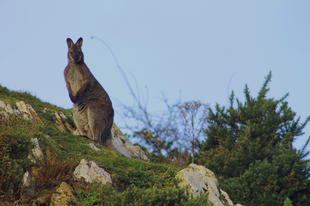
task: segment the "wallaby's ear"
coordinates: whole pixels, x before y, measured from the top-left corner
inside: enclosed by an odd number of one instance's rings
[[[67,38],[67,44],[69,48],[73,46],[71,45],[74,45],[73,41],[69,38]]]
[[[81,47],[83,42],[83,40],[81,36],[77,41],[76,44],[78,47]]]

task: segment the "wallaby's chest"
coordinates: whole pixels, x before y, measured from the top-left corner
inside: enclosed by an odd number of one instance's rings
[[[70,66],[66,72],[65,79],[66,77],[66,81],[68,81],[70,85],[71,89],[71,90],[74,94],[81,88],[83,84],[86,80],[87,76],[86,78],[85,74],[86,76],[86,72],[82,69],[78,67],[72,66]]]

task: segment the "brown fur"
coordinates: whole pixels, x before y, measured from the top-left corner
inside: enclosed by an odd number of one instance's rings
[[[68,64],[64,71],[65,80],[71,101],[74,103],[73,114],[74,121],[81,135],[87,136],[89,138],[108,148],[115,150],[112,143],[111,134],[111,129],[113,122],[114,112],[111,101],[107,93],[93,75],[87,66],[84,62],[83,54],[81,48],[83,41],[82,37],[74,44],[70,38],[67,39],[68,49]]]

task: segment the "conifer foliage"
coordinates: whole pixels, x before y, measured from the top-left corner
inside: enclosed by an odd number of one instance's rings
[[[249,90],[246,84],[244,92],[246,99],[244,105],[235,97],[233,91],[230,97],[230,107],[227,109],[216,104],[215,112],[210,108],[208,108],[208,126],[205,132],[207,136],[206,140],[200,143],[199,150],[195,158],[198,164],[201,164],[213,171],[221,181],[221,185],[228,193],[234,202],[238,202],[247,205],[283,205],[284,201],[288,198],[293,201],[293,205],[310,205],[310,173],[309,160],[303,159],[310,153],[298,150],[292,147],[292,142],[296,140],[298,136],[304,134],[302,131],[310,119],[310,115],[302,124],[299,117],[295,120],[296,113],[292,111],[285,100],[288,94],[284,95],[281,99],[267,98],[266,95],[269,90],[267,86],[271,79],[271,72],[270,72],[256,98],[251,98]],[[233,104],[236,99],[238,105],[235,109]]]

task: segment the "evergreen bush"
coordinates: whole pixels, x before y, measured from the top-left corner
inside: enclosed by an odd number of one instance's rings
[[[233,104],[235,99],[233,91],[230,97],[230,107],[227,109],[216,104],[215,113],[210,107],[207,120],[209,124],[205,132],[208,138],[199,145],[199,151],[196,155],[195,159],[198,164],[201,164],[213,171],[219,179],[223,188],[230,196],[233,202],[238,202],[245,205],[257,206],[268,205],[282,205],[287,197],[291,199],[294,205],[310,205],[310,183],[309,179],[310,175],[309,160],[303,159],[309,152],[300,151],[295,149],[292,144],[300,135],[304,134],[302,131],[310,119],[310,115],[303,124],[299,124],[300,118],[295,119],[296,113],[292,111],[285,99],[289,94],[284,95],[281,99],[267,98],[266,95],[269,90],[267,86],[271,79],[271,72],[270,72],[256,98],[251,98],[249,90],[246,84],[244,92],[246,99],[244,105],[236,98],[237,108],[234,108]]]

